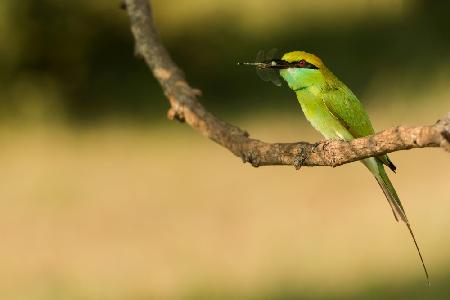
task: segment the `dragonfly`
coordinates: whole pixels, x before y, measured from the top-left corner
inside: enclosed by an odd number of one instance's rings
[[[276,55],[278,50],[275,48],[265,52],[262,49],[258,52],[256,57],[255,62],[238,62],[238,65],[246,65],[255,66],[257,75],[263,80],[267,82],[271,82],[277,86],[282,86],[282,79],[279,74],[279,69],[272,67],[276,65],[276,61],[278,60]]]

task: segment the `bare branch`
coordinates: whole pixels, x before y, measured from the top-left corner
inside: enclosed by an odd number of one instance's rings
[[[449,117],[445,118],[430,126],[418,126],[414,127],[400,126],[380,132],[372,136],[356,139],[349,142],[332,140],[324,141],[313,144],[304,142],[292,143],[268,143],[255,139],[250,138],[247,132],[237,127],[219,119],[205,109],[197,99],[200,92],[190,87],[185,78],[183,73],[175,64],[162,44],[154,26],[151,8],[147,0],[125,0],[131,24],[131,29],[136,42],[136,54],[142,56],[158,81],[170,103],[171,107],[168,113],[168,118],[183,121],[207,137],[226,148],[245,162],[249,162],[254,166],[277,165],[294,165],[297,169],[301,166],[337,166],[373,156],[377,156],[391,152],[415,148],[432,147],[441,147],[450,152],[450,122]]]

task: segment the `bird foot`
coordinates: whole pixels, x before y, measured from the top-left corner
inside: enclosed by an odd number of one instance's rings
[[[293,160],[293,166],[294,166],[296,170],[300,170],[304,163],[308,157],[307,151],[306,151],[304,147],[300,146],[300,152]]]
[[[260,163],[260,159],[257,154],[251,151],[250,152],[244,153],[241,154],[242,161],[245,163],[247,162],[251,164],[254,167],[259,167]]]

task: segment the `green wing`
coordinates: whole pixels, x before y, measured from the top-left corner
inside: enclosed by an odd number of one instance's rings
[[[342,84],[337,87],[331,87],[324,93],[323,100],[325,105],[330,112],[351,134],[355,138],[371,135],[375,133],[367,113],[361,103],[348,87]],[[396,168],[394,164],[390,160],[387,155],[384,155],[376,158],[379,160],[393,171],[395,172]]]
[[[342,83],[342,87],[336,88],[332,87],[324,93],[323,102],[324,100],[325,105],[333,116],[337,118],[341,123],[351,133],[354,138],[357,138],[374,134],[374,130],[367,114],[361,103],[353,93],[346,87]]]

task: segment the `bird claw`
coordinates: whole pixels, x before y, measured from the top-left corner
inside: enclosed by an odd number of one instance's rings
[[[300,147],[300,154],[296,156],[293,160],[293,166],[294,166],[296,170],[300,170],[304,163],[308,157],[308,155],[304,147]]]
[[[250,163],[253,167],[259,167],[260,163],[260,158],[253,152],[250,152],[246,153],[242,153],[241,157],[243,162],[246,163],[246,162]]]

